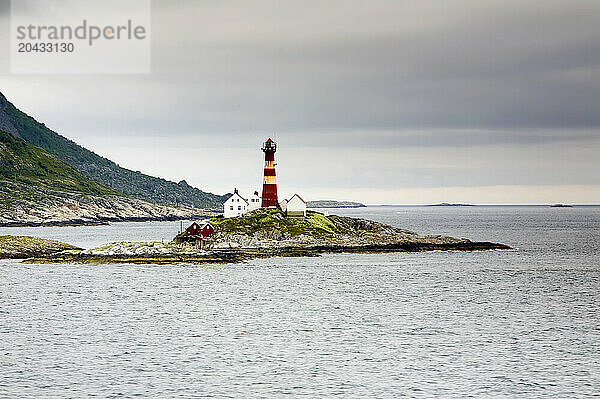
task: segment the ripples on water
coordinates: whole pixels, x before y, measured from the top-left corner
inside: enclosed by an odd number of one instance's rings
[[[600,394],[600,269],[600,208],[385,208],[336,211],[343,214],[367,217],[424,233],[449,234],[473,239],[499,241],[520,248],[515,251],[348,255],[339,254],[313,258],[275,258],[228,266],[26,265],[8,261],[0,262],[2,281],[0,292],[0,397],[158,396],[163,397],[277,397],[283,395],[365,397],[431,396],[462,397],[468,396],[583,397]],[[171,239],[180,223],[127,223],[89,228],[0,229],[0,234],[37,234],[89,247],[110,240]]]

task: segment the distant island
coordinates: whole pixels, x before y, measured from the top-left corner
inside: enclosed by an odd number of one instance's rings
[[[557,208],[571,208],[572,206],[573,205],[561,204],[560,203],[556,204],[550,205],[550,207]]]
[[[455,203],[441,203],[437,204],[426,205],[424,206],[435,207],[469,207],[476,206],[471,204]]]
[[[325,200],[317,200],[313,201],[307,201],[307,208],[352,208],[367,207],[363,204],[358,202],[347,201]]]

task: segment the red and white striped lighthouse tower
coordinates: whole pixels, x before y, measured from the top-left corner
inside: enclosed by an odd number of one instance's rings
[[[263,145],[262,150],[265,154],[264,176],[263,181],[262,200],[261,207],[269,207],[271,206],[278,207],[278,202],[276,178],[274,155],[276,151],[277,144],[269,138]]]

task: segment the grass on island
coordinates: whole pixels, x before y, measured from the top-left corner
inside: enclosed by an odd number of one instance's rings
[[[303,235],[308,235],[317,237],[330,236],[339,233],[338,229],[328,217],[322,214],[308,210],[306,217],[302,218],[288,217],[281,211],[277,209],[258,209],[242,216],[224,219],[222,218],[216,218],[211,220],[216,229],[222,232],[229,233],[242,233],[252,235],[258,232],[265,231],[279,230],[285,235],[292,237]]]

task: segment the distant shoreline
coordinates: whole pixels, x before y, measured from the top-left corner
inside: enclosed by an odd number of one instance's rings
[[[470,204],[469,207],[549,207],[553,204],[546,204]],[[436,207],[436,205],[422,204],[367,204],[366,207]],[[600,204],[571,204],[571,207],[600,207]]]
[[[179,216],[141,217],[107,218],[99,218],[90,220],[78,219],[41,222],[23,222],[13,221],[0,223],[0,228],[44,227],[70,227],[99,226],[108,225],[112,223],[129,222],[155,222],[182,221],[216,216],[217,212],[209,211],[201,215],[189,216],[191,215]],[[401,208],[436,208],[445,206],[421,204],[417,205],[372,204],[369,204],[358,207],[345,206],[331,207],[322,207],[325,208],[338,209],[369,208],[381,207],[390,208],[394,207]],[[506,208],[517,207],[532,207],[550,208],[552,204],[526,204],[508,205],[490,204],[480,205],[470,204],[468,205],[446,206],[459,208],[464,207],[490,208],[493,207],[498,208],[502,207]],[[564,208],[586,208],[600,207],[600,204],[575,204]]]
[[[433,207],[470,207],[475,206],[475,205],[463,203],[440,203],[436,204],[426,205],[424,206]]]
[[[325,200],[316,200],[314,201],[307,201],[307,208],[360,208],[367,206],[359,202],[349,201]]]

